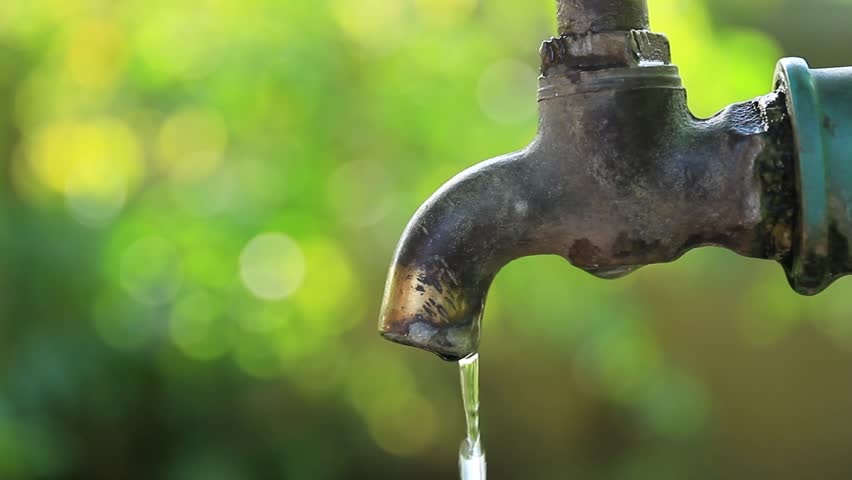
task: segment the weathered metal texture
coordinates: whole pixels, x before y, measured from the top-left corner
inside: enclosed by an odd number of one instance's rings
[[[645,265],[675,260],[689,249],[704,245],[720,245],[750,257],[784,259],[790,250],[792,222],[789,194],[792,177],[780,142],[790,140],[783,96],[775,94],[732,106],[709,120],[699,120],[690,115],[674,66],[583,71],[542,78],[539,134],[527,149],[474,166],[445,185],[418,211],[403,235],[389,276],[380,325],[381,334],[393,341],[429,350],[453,361],[477,351],[487,290],[498,271],[509,262],[523,256],[549,254],[562,256],[576,266],[602,278],[617,278]]]
[[[557,0],[557,14],[560,34],[582,34],[588,32],[647,30],[649,26],[648,10],[646,0]]]
[[[749,257],[774,259],[790,266],[796,210],[792,128],[787,113],[787,91],[782,89],[751,101],[730,106],[711,119],[699,120],[689,112],[677,68],[671,65],[666,37],[639,30],[565,35],[542,46],[542,74],[539,95],[540,126],[537,136],[526,149],[476,165],[448,182],[419,209],[404,232],[390,270],[379,326],[381,334],[392,341],[428,350],[452,361],[477,351],[487,291],[499,270],[514,259],[532,255],[557,255],[600,278],[619,278],[645,265],[674,261],[691,248],[717,244]],[[560,2],[560,6],[594,13],[623,5],[629,10],[645,2]]]
[[[811,69],[803,59],[791,58],[780,61],[776,77],[776,88],[785,92],[795,139],[798,202],[797,233],[793,262],[787,268],[791,285],[802,294],[817,294],[838,278],[852,271],[852,68]]]
[[[632,30],[597,33],[588,33],[576,35],[565,35],[545,41],[540,49],[542,74],[550,74],[552,69],[558,69],[557,73],[566,73],[572,70],[593,70],[670,64],[671,60],[670,44],[664,35],[644,30]]]

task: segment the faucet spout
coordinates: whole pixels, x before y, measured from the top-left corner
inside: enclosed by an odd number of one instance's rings
[[[481,318],[490,284],[500,269],[514,259],[535,253],[547,244],[538,211],[545,199],[540,188],[536,187],[535,170],[531,164],[528,151],[522,151],[485,162],[462,173],[439,190],[420,208],[404,232],[389,274],[380,321],[380,334],[393,341],[429,350],[448,360],[459,360],[475,352],[479,344]]]

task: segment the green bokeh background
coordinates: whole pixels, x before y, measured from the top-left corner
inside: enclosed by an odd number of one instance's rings
[[[419,204],[453,174],[478,161],[523,147],[535,132],[537,45],[554,32],[554,0],[6,0],[0,11],[0,479],[145,479],[192,480],[453,478],[463,422],[456,368],[429,355],[383,342],[374,331],[385,273],[401,230]],[[852,281],[841,281],[820,297],[805,300],[791,292],[778,266],[704,248],[671,265],[650,267],[618,282],[599,281],[554,258],[523,259],[498,276],[487,309],[482,355],[483,427],[492,479],[585,479],[850,478],[852,466]],[[768,92],[775,63],[782,55],[805,55],[815,67],[852,64],[852,2],[842,0],[650,0],[653,28],[669,35],[696,115]]]

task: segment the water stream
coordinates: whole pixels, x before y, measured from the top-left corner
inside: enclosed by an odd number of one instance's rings
[[[462,393],[466,420],[466,438],[462,443],[459,456],[459,463],[462,480],[486,480],[486,468],[485,453],[482,443],[480,432],[479,410],[480,406],[479,393],[479,357],[477,353],[464,359],[459,362]]]

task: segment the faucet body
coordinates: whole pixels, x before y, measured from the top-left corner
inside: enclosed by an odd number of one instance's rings
[[[689,112],[677,68],[671,64],[669,44],[665,36],[649,32],[645,0],[559,0],[560,37],[545,42],[541,49],[542,69],[539,94],[539,132],[526,149],[478,164],[449,181],[418,210],[402,237],[388,279],[379,327],[382,335],[395,342],[422,348],[454,361],[477,351],[487,289],[500,269],[512,260],[529,255],[557,255],[600,278],[618,278],[648,264],[674,261],[691,248],[717,244],[745,256],[777,260],[786,267],[794,283],[803,271],[820,280],[803,282],[800,291],[807,294],[826,285],[819,253],[814,253],[816,261],[801,261],[801,225],[797,125],[791,118],[791,86],[782,74],[773,93],[729,107],[710,119],[697,119]]]

